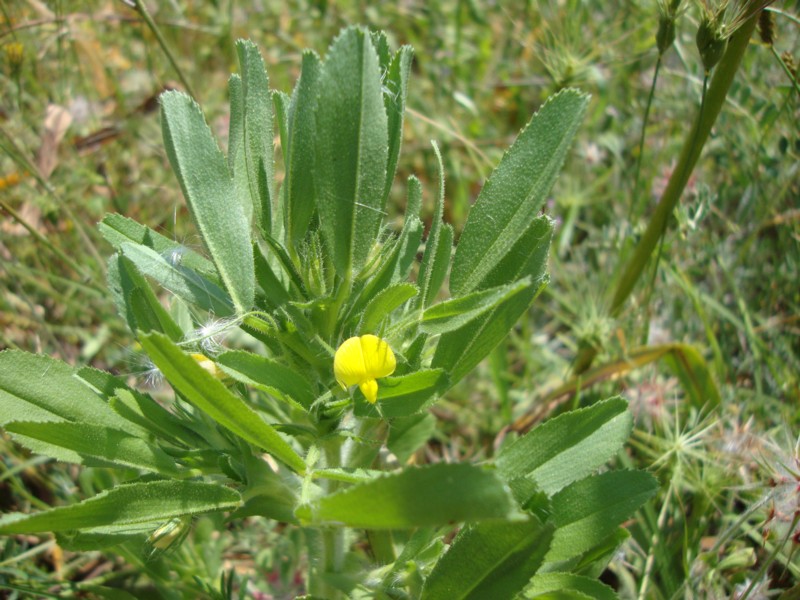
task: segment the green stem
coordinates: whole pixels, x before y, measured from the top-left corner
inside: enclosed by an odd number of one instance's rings
[[[757,14],[748,21],[731,37],[727,51],[715,70],[714,76],[708,88],[705,100],[680,155],[679,159],[655,212],[648,225],[617,285],[611,304],[610,311],[613,316],[617,315],[636,284],[665,229],[669,218],[678,202],[701,153],[702,149],[723,106],[727,95],[757,22]]]
[[[0,198],[0,208],[6,212],[32,235],[36,240],[53,253],[86,281],[91,281],[91,277],[72,259],[40,233],[6,202]]]
[[[639,600],[647,597],[648,588],[651,580],[654,565],[656,549],[661,542],[661,533],[664,529],[666,522],[670,501],[673,491],[673,484],[671,483],[664,500],[657,520],[656,527],[650,541],[650,549],[646,561],[640,591],[638,596]]]
[[[665,222],[658,243],[658,249],[652,269],[643,304],[647,312],[644,327],[641,344],[644,345],[649,337],[649,326],[652,309],[650,302],[655,285],[660,261],[663,254],[663,250],[667,223]],[[706,96],[708,87],[709,75],[707,72],[704,76],[700,107],[698,115],[698,120],[702,119],[704,113]],[[695,129],[695,136],[692,140],[690,147],[694,148],[697,141],[696,137],[697,129]]]
[[[629,208],[628,223],[632,224],[635,218],[638,218],[640,211],[641,203],[639,199],[639,189],[641,168],[647,127],[651,108],[655,92],[663,55],[659,53],[650,88],[643,118],[638,150],[638,154],[636,163],[633,190],[633,197]]]
[[[155,37],[157,41],[182,83],[186,90],[195,100],[200,100],[194,91],[188,80],[179,66],[163,35],[150,14],[143,0],[134,0],[135,8]]]
[[[770,45],[770,49],[774,57],[778,62],[784,72],[792,83],[796,91],[800,94],[800,84],[793,73],[788,67],[783,59],[778,53],[775,49],[774,46]]]
[[[322,529],[322,541],[321,572],[333,574],[341,572],[344,567],[345,545],[345,529],[341,527],[330,527]],[[327,468],[335,468],[342,465],[342,448],[341,439],[337,436],[333,436],[324,443],[323,447],[325,455]],[[323,580],[319,582],[320,588],[317,592],[326,598],[332,599],[340,596],[336,589]],[[328,479],[326,493],[331,494],[337,490],[341,482]]]
[[[726,97],[750,40],[758,19],[757,13],[740,27],[731,37],[725,54],[715,69],[714,75],[708,87],[703,108],[699,112],[687,137],[674,170],[646,230],[619,278],[610,305],[609,312],[611,316],[617,316],[637,283],[665,231],[668,221],[682,194],[715,122],[725,103]],[[595,346],[585,345],[576,357],[574,372],[581,373],[590,367],[599,350]]]

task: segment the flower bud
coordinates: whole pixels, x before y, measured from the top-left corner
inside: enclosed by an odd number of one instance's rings
[[[18,42],[13,42],[4,46],[5,58],[10,68],[13,75],[16,76],[19,74],[24,58],[24,45]]]
[[[664,54],[672,45],[675,39],[675,19],[670,15],[661,15],[659,19],[658,29],[656,35],[656,41],[659,54]]]
[[[710,72],[723,56],[727,46],[727,38],[724,36],[718,19],[710,17],[709,15],[704,15],[697,32],[696,39],[697,47],[704,67],[706,72]]]

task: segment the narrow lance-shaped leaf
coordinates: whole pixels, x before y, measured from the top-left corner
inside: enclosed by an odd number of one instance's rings
[[[176,476],[179,470],[172,459],[159,448],[150,444],[136,436],[114,429],[83,423],[29,422],[11,422],[4,427],[12,434],[16,441],[38,453],[42,453],[67,462],[82,463],[86,457],[125,467],[148,470],[168,476]],[[57,448],[52,454],[38,443]],[[61,453],[59,449],[68,450],[67,454]]]
[[[423,313],[420,323],[420,329],[425,333],[433,335],[446,333],[460,328],[498,306],[505,300],[515,295],[531,285],[530,279],[526,278],[513,283],[469,294],[465,296],[439,303],[429,308]]]
[[[133,263],[126,256],[119,255],[116,260],[119,274],[119,283],[124,300],[126,316],[132,332],[137,329],[145,331],[155,330],[165,334],[175,341],[183,338],[183,332],[159,301],[147,281],[138,271]]]
[[[421,291],[419,298],[419,306],[425,307],[431,304],[435,298],[445,278],[449,266],[452,247],[452,228],[449,228],[449,241],[448,237],[448,228],[444,227],[443,219],[445,195],[445,184],[444,169],[441,154],[436,141],[431,141],[438,167],[438,180],[439,188],[430,230],[426,243],[418,279]]]
[[[122,416],[133,425],[140,427],[142,431],[149,432],[154,436],[174,443],[179,440],[189,447],[201,446],[203,439],[176,416],[148,395],[128,386],[120,379],[104,371],[84,366],[75,375],[102,397],[109,398],[109,404],[113,410]],[[130,429],[125,429],[130,433]]]
[[[483,287],[483,280],[518,242],[538,213],[563,163],[588,103],[588,97],[575,90],[564,90],[549,99],[520,134],[483,187],[469,215],[457,247],[451,272],[450,287],[452,295],[458,296]]]
[[[214,511],[233,509],[241,503],[241,497],[236,491],[217,484],[183,481],[155,481],[122,485],[71,506],[59,507],[28,515],[17,513],[9,514],[0,518],[0,534],[5,535],[22,533],[55,532],[113,525],[123,525],[158,521],[163,522],[175,517]]]
[[[548,217],[542,216],[533,220],[524,234],[511,250],[487,276],[482,286],[495,287],[528,277],[533,283],[527,290],[505,299],[497,307],[454,331],[446,333],[439,339],[432,363],[433,367],[441,367],[448,371],[452,384],[456,383],[496,347],[545,286],[548,280],[545,273],[553,223]]]
[[[159,254],[146,246],[127,243],[122,243],[121,248],[122,254],[137,268],[139,272],[156,281],[160,286],[200,308],[214,312],[218,316],[229,316],[234,312],[230,296],[212,282],[207,280],[197,273],[178,264],[172,264]]]
[[[228,82],[230,101],[229,131],[228,146],[228,162],[229,170],[232,176],[237,200],[241,205],[248,224],[252,224],[254,211],[258,213],[257,205],[258,199],[253,199],[250,188],[250,182],[245,149],[245,127],[244,86],[241,76],[237,74],[232,74]]]
[[[347,315],[358,315],[371,300],[382,290],[396,282],[405,280],[416,256],[423,229],[422,223],[417,215],[420,209],[422,197],[422,189],[419,181],[413,174],[408,180],[406,216],[403,227],[398,237],[391,246],[385,246],[383,257],[380,261],[376,272],[364,281],[362,285],[353,296],[353,302],[348,311]]]
[[[175,266],[179,265],[192,270],[216,284],[221,285],[219,276],[213,263],[187,246],[165,236],[144,225],[142,225],[131,219],[118,214],[107,214],[99,224],[98,229],[106,240],[119,251],[123,243],[146,246],[162,256],[166,261]]]
[[[399,283],[384,289],[377,294],[370,302],[365,309],[362,315],[358,330],[361,334],[376,333],[380,325],[393,311],[401,306],[407,301],[412,298],[418,293],[418,289],[415,285],[408,283]]]
[[[482,290],[510,283],[527,276],[534,281],[541,281],[546,277],[548,257],[555,224],[554,220],[547,216],[543,215],[533,219],[526,230],[517,242],[486,276],[478,288]]]
[[[199,231],[227,290],[230,294],[238,312],[246,312],[252,307],[254,294],[254,272],[249,223],[241,203],[237,200],[235,187],[223,155],[216,143],[198,105],[186,95],[178,92],[167,92],[161,95],[162,124],[164,141],[170,163],[177,176]]]
[[[264,299],[270,307],[276,308],[289,301],[290,295],[285,282],[281,280],[268,259],[261,250],[261,247],[254,247],[255,270],[256,280],[264,295]]]
[[[288,165],[288,154],[287,154],[289,134],[289,113],[291,101],[291,96],[283,91],[276,90],[272,90],[272,101],[275,113],[275,121],[277,125],[282,157],[284,165]]]
[[[141,343],[150,358],[174,388],[185,398],[220,424],[250,443],[265,450],[297,472],[305,471],[305,463],[300,457],[272,426],[267,423],[239,397],[230,392],[226,387],[165,336],[156,333],[140,336]]]
[[[286,152],[286,176],[284,185],[286,232],[291,244],[297,245],[304,237],[316,207],[315,196],[315,145],[316,119],[315,115],[321,67],[321,62],[317,54],[307,50],[303,55],[300,79],[297,83],[292,95],[288,113],[288,132]]]
[[[393,529],[443,525],[455,522],[515,518],[522,518],[507,489],[490,471],[468,464],[436,464],[423,467],[415,467],[369,481],[326,496],[296,509],[296,515],[303,521],[315,524],[332,524],[371,529]]]
[[[230,109],[228,137],[228,153],[227,157],[229,170],[232,174],[236,172],[236,160],[242,160],[244,132],[244,96],[242,79],[240,75],[234,73],[229,77],[228,85]],[[252,205],[248,194],[247,199],[247,206],[243,207],[249,219],[252,215]]]
[[[216,357],[216,362],[228,374],[239,381],[277,395],[286,396],[303,408],[308,409],[315,399],[315,394],[307,380],[291,369],[265,357],[243,351],[226,351]]]
[[[410,70],[413,57],[413,49],[409,46],[403,46],[396,53],[387,69],[383,82],[384,103],[388,119],[388,157],[385,188],[383,193],[384,199],[388,198],[392,185],[401,149],[405,109]]]
[[[74,376],[75,370],[67,364],[48,357],[12,350],[0,351],[0,425],[13,421],[73,421],[117,428],[124,430],[131,424],[114,412],[107,403]]]
[[[261,231],[269,232],[271,228],[272,206],[274,195],[274,172],[273,123],[272,100],[267,73],[261,56],[255,44],[247,40],[237,40],[236,47],[241,67],[242,85],[243,133],[243,149],[247,186],[258,225]],[[235,177],[239,179],[239,175],[235,173]]]
[[[440,337],[431,364],[435,368],[442,368],[449,374],[451,386],[460,380],[499,344],[530,305],[532,301],[543,287],[543,283],[526,285],[502,300],[496,308],[480,317],[469,322],[457,330],[446,333]]]
[[[316,144],[315,175],[321,227],[339,277],[348,279],[362,267],[376,238],[383,216],[383,195],[387,164],[388,144],[387,118],[383,101],[379,61],[368,34],[360,28],[349,28],[339,35],[332,45],[326,58],[319,81],[319,102],[316,109]]]

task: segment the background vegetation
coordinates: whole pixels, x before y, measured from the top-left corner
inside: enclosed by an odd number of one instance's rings
[[[653,469],[663,487],[630,528],[633,535],[603,578],[625,597],[754,597],[798,593],[800,380],[800,110],[796,66],[800,44],[797,2],[776,3],[771,7],[772,44],[754,39],[657,255],[618,317],[607,317],[613,277],[647,224],[701,102],[704,72],[694,44],[701,3],[683,2],[674,45],[664,54],[641,145],[640,141],[658,52],[659,2],[642,0],[615,6],[583,0],[493,3],[476,0],[407,1],[375,7],[365,2],[150,2],[146,12],[122,1],[9,0],[1,6],[2,94],[0,109],[0,347],[27,349],[143,379],[145,367],[105,288],[105,259],[111,252],[93,226],[107,212],[121,212],[197,250],[199,244],[162,146],[156,97],[165,88],[185,89],[200,101],[217,136],[227,135],[227,76],[236,66],[234,39],[248,36],[260,46],[275,89],[292,88],[305,46],[324,51],[340,27],[355,22],[386,31],[394,45],[412,44],[416,54],[398,183],[412,172],[422,179],[431,213],[437,165],[429,141],[438,140],[446,164],[448,221],[461,224],[482,182],[524,123],[549,94],[570,85],[592,93],[589,113],[547,211],[560,221],[551,259],[551,285],[512,337],[434,409],[439,425],[420,460],[481,459],[512,429],[523,429],[561,410],[621,392],[631,402],[638,419],[633,442],[619,463]],[[0,549],[0,596],[79,594],[101,581],[130,587],[144,575],[162,596],[292,597],[303,561],[293,540],[275,524],[216,534],[219,524],[204,516],[181,548],[161,559],[64,553],[48,538],[7,538]],[[72,470],[25,454],[1,439],[0,506],[3,511],[39,507],[107,488],[109,474],[99,469]],[[598,352],[592,371],[572,380],[575,356],[587,345]],[[688,363],[711,380],[693,383],[675,376]],[[393,209],[402,217],[404,190],[397,184]]]

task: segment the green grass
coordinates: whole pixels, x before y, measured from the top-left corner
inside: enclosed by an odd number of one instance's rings
[[[551,284],[541,300],[497,353],[433,409],[440,422],[427,455],[476,459],[491,455],[503,428],[622,392],[637,413],[637,431],[620,463],[653,469],[662,483],[661,493],[630,525],[631,538],[603,576],[624,598],[755,597],[800,586],[795,521],[800,382],[800,132],[800,97],[789,59],[799,62],[798,3],[776,4],[774,49],[753,39],[680,203],[669,220],[662,244],[618,316],[609,317],[614,276],[631,256],[673,168],[702,98],[703,70],[693,43],[700,12],[693,3],[678,20],[676,44],[664,54],[639,155],[639,143],[656,60],[657,2],[627,3],[625,11],[589,1],[496,3],[462,0],[393,4],[380,9],[357,2],[148,2],[162,44],[140,13],[120,2],[31,3],[13,0],[0,11],[1,84],[0,117],[0,211],[0,347],[21,348],[134,375],[135,345],[105,290],[105,259],[111,252],[93,226],[107,212],[121,212],[194,249],[200,246],[163,149],[154,97],[165,87],[192,87],[217,134],[227,132],[227,75],[236,65],[233,41],[248,36],[261,47],[274,89],[290,89],[298,73],[303,47],[323,52],[341,26],[356,22],[387,31],[393,44],[410,43],[416,51],[403,151],[393,196],[396,215],[402,215],[405,177],[413,172],[423,180],[426,206],[431,214],[438,175],[430,138],[441,145],[447,179],[446,217],[459,230],[481,184],[517,132],[549,94],[567,85],[592,93],[590,112],[546,211],[560,221],[551,259]],[[147,561],[139,554],[62,553],[50,538],[7,538],[0,553],[0,586],[11,599],[33,593],[68,597],[87,590],[101,597],[108,586],[166,598],[222,597],[235,567],[235,587],[287,595],[299,593],[294,574],[305,566],[296,541],[276,524],[261,523],[235,532],[205,518],[179,549]],[[101,469],[74,470],[28,457],[3,439],[0,502],[5,512],[66,502],[112,485]],[[636,360],[636,349],[671,342],[693,345],[720,392],[721,404],[712,411],[689,393],[665,360]],[[575,356],[589,345],[601,376],[576,380],[568,395],[550,393],[572,377]],[[61,106],[72,119],[55,149],[48,142],[47,105]],[[14,62],[14,43],[23,45],[22,61]]]

